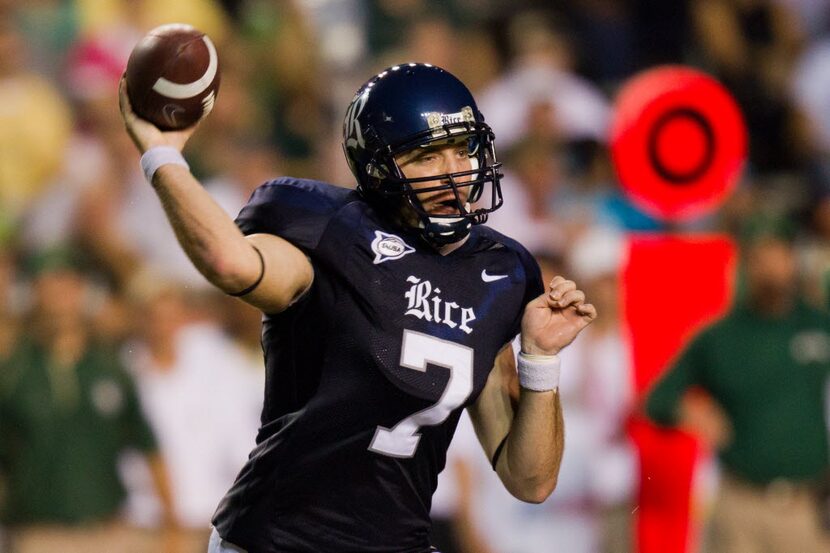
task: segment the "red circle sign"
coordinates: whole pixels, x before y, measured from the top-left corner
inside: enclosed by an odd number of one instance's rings
[[[746,128],[738,106],[726,89],[713,78],[699,71],[679,66],[666,66],[647,71],[633,78],[622,88],[616,100],[610,135],[613,162],[622,186],[636,204],[652,215],[667,220],[685,220],[705,214],[717,208],[737,184],[747,153]]]

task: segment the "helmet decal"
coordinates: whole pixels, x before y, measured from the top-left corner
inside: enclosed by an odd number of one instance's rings
[[[360,124],[359,118],[366,105],[369,96],[367,92],[356,96],[349,107],[346,116],[344,128],[345,140],[346,148],[365,147],[365,142]]]
[[[465,105],[462,110],[456,113],[452,113],[448,114],[436,112],[431,112],[424,114],[428,125],[432,129],[442,129],[446,125],[451,125],[461,123],[466,123],[475,124],[475,118],[471,107]]]

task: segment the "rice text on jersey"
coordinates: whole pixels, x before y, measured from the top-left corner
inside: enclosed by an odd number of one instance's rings
[[[472,307],[461,307],[454,301],[449,302],[445,301],[439,296],[441,290],[433,286],[429,280],[423,280],[411,275],[406,280],[412,285],[405,294],[408,304],[405,315],[411,315],[431,322],[442,323],[453,329],[457,327],[468,335],[474,330],[468,325],[477,318]]]

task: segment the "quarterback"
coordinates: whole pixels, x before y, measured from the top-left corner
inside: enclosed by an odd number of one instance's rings
[[[564,445],[563,420],[558,395],[559,353],[597,314],[574,283],[560,276],[543,286],[538,267],[523,246],[481,224],[502,203],[494,137],[466,86],[448,72],[424,63],[390,67],[360,87],[345,115],[343,148],[358,185],[354,190],[306,179],[280,178],[261,185],[233,222],[190,173],[180,151],[194,130],[164,132],[133,114],[122,81],[120,101],[126,128],[142,155],[142,168],[158,195],[183,249],[207,280],[226,293],[237,296],[264,312],[262,339],[267,374],[264,406],[256,446],[214,515],[210,553],[353,552],[425,553],[431,550],[429,539],[431,496],[462,409],[468,409],[484,451],[508,491],[522,501],[541,502],[554,490]],[[521,333],[518,369],[510,343]]]

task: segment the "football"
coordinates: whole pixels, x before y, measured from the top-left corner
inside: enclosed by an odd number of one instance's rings
[[[137,115],[164,130],[175,130],[191,126],[211,111],[219,88],[220,78],[218,54],[212,42],[208,36],[187,24],[166,24],[151,30],[139,41],[132,51],[128,61],[125,75],[127,92],[132,108]]]

